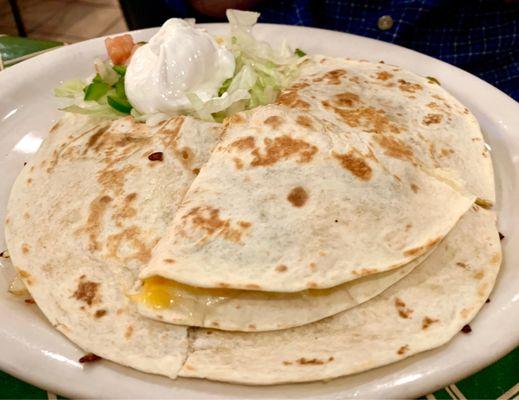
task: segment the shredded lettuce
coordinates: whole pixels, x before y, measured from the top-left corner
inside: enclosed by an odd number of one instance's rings
[[[80,79],[75,79],[71,80],[63,81],[63,84],[59,86],[54,89],[54,95],[57,97],[61,97],[74,98],[80,94],[82,94],[85,87],[87,85],[86,82]]]
[[[85,104],[81,105],[73,104],[66,107],[59,109],[62,111],[86,115],[101,117],[108,119],[117,119],[122,117],[126,115],[118,112],[108,105],[100,104],[96,102],[88,102],[89,104]]]
[[[226,44],[233,54],[236,62],[236,71],[234,77],[224,82],[218,93],[219,97],[203,102],[194,94],[187,95],[198,117],[207,120],[220,120],[237,112],[273,102],[281,90],[290,84],[296,74],[299,56],[293,53],[285,43],[280,47],[276,49],[265,42],[257,40],[252,34],[252,29],[259,17],[259,13],[235,10],[227,10],[227,16],[230,24],[231,36]]]
[[[95,59],[94,64],[95,69],[97,73],[100,77],[102,81],[109,85],[113,85],[117,83],[119,79],[120,75],[115,71],[108,61],[103,61],[100,59]]]

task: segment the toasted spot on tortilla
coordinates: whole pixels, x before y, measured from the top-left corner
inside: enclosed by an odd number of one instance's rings
[[[87,305],[91,306],[96,298],[99,285],[99,283],[90,281],[80,281],[76,290],[73,294],[73,297],[80,301],[84,301]]]
[[[422,323],[422,329],[424,330],[428,329],[428,328],[431,324],[439,322],[439,319],[434,319],[426,316],[426,317],[423,318]]]
[[[183,368],[190,371],[196,371],[196,369],[190,365],[188,364],[184,364]]]
[[[174,150],[174,153],[178,159],[186,169],[191,170],[191,163],[194,158],[194,154],[192,150],[188,147],[182,147],[184,148]]]
[[[301,186],[297,186],[291,190],[287,197],[287,200],[295,207],[300,207],[304,206],[308,199],[308,193]]]
[[[353,270],[352,273],[357,276],[360,277],[374,274],[378,272],[378,269],[374,268],[363,268],[359,270]]]
[[[245,137],[238,139],[232,143],[231,143],[229,147],[232,148],[243,151],[243,150],[252,149],[255,147],[255,138],[251,136],[247,136],[249,137]]]
[[[109,128],[109,126],[103,126],[105,127],[100,127],[94,134],[90,136],[89,140],[87,142],[86,146],[86,150],[87,150],[95,146],[99,139]]]
[[[299,82],[294,84],[289,88],[293,90],[298,90],[303,89],[310,86],[311,85],[305,82]]]
[[[278,272],[284,272],[288,269],[286,265],[279,265],[275,267],[275,270]]]
[[[318,286],[315,282],[309,281],[311,282],[307,282],[306,287],[311,289],[313,288],[317,288]]]
[[[246,283],[245,288],[254,290],[262,288],[259,285],[255,284],[247,284]]]
[[[117,315],[121,315],[124,311],[123,309],[117,309],[116,312]]]
[[[105,314],[106,316],[107,311],[104,309],[100,309],[96,311],[94,315],[96,319],[97,318],[100,318],[104,316]]]
[[[304,100],[300,99],[297,91],[289,88],[280,94],[277,100],[276,99],[276,104],[283,105],[292,108],[297,108],[306,110],[310,108],[310,104]]]
[[[298,156],[297,162],[302,163],[306,163],[310,162],[319,149],[315,146],[301,139],[295,139],[287,135],[277,137],[273,140],[269,138],[264,138],[265,149],[264,147],[265,153],[261,154],[259,149],[254,149],[251,154],[255,157],[250,164],[252,166],[267,166],[272,165],[282,159],[289,158],[292,156]]]
[[[406,160],[410,160],[413,156],[413,152],[411,148],[407,145],[401,141],[393,137],[389,137],[384,135],[375,135],[375,141],[384,149],[384,153],[389,156],[395,158]]]
[[[59,129],[63,123],[63,121],[61,118],[59,121],[54,124],[50,130],[50,133],[53,133]]]
[[[219,215],[219,210],[208,206],[205,207],[196,207],[190,210],[187,214],[182,217],[184,220],[189,218],[194,226],[205,231],[207,235],[211,235],[216,234],[222,236],[227,240],[237,243],[241,242],[241,238],[244,231],[250,227],[246,221],[244,226],[243,221],[237,223],[238,227],[233,227],[229,219],[225,220],[221,219]]]
[[[422,87],[420,84],[412,83],[406,81],[402,79],[398,79],[399,86],[398,86],[401,91],[413,93],[417,91],[422,89]]]
[[[100,184],[107,190],[111,190],[117,195],[122,193],[124,186],[126,175],[130,172],[135,169],[135,166],[127,165],[119,170],[107,168],[99,172],[97,179]]]
[[[376,78],[376,79],[380,80],[385,81],[389,79],[393,76],[392,74],[386,71],[381,71],[377,73]]]
[[[348,153],[344,154],[333,153],[334,157],[339,160],[343,168],[347,169],[349,171],[355,176],[360,179],[366,181],[370,179],[372,175],[372,170],[368,163],[361,157],[357,156],[353,151],[349,151]]]
[[[283,361],[283,363],[282,361],[283,365],[289,366],[287,365],[292,365],[292,362],[288,361]]]
[[[468,269],[468,265],[466,263],[462,262],[456,262],[456,265],[464,269]]]
[[[471,311],[471,308],[463,308],[460,312],[460,314],[463,319],[467,319]]]
[[[477,198],[474,203],[481,207],[486,209],[490,209],[493,207],[493,203],[492,202],[485,199],[479,198]]]
[[[217,327],[219,327],[219,323],[215,321],[214,321],[210,323],[212,324],[210,325]]]
[[[376,109],[372,107],[363,107],[352,109],[345,109],[331,106],[331,105],[328,101],[324,100],[322,104],[324,108],[331,109],[344,122],[348,125],[354,128],[361,127],[365,129],[369,132],[380,133],[390,132],[391,133],[399,133],[403,129],[391,121],[383,109]]]
[[[328,362],[334,361],[334,357],[330,357],[326,360],[324,360],[316,358],[307,358],[303,357],[296,360],[296,362],[300,365],[322,365]]]
[[[178,136],[183,125],[185,119],[182,115],[178,117],[172,118],[168,120],[167,124],[160,128],[160,130],[156,133],[161,136],[161,142],[165,148],[171,148],[175,149]]]
[[[243,228],[248,228],[253,225],[250,222],[246,221],[238,221],[238,225],[242,227]]]
[[[30,185],[32,182],[32,178],[28,178],[27,180],[27,184]]]
[[[28,212],[24,212],[23,216],[25,220],[26,219],[30,219],[30,214]],[[8,223],[8,219],[6,219],[6,224]]]
[[[410,184],[411,190],[415,193],[417,193],[419,191],[419,187],[416,184],[412,183]]]
[[[474,277],[475,279],[480,280],[484,277],[485,274],[484,271],[480,271],[476,273],[475,272]]]
[[[275,115],[269,117],[264,120],[264,124],[269,125],[271,128],[276,129],[283,124],[284,121],[283,118]]]
[[[198,175],[200,171],[200,169],[198,168],[194,168],[192,171],[194,175]]]
[[[310,117],[303,115],[299,115],[296,119],[296,123],[301,126],[308,128],[312,128],[313,126],[312,120]]]
[[[148,155],[148,159],[151,161],[159,161],[159,162],[163,161],[163,153],[161,152],[154,152]]]
[[[107,241],[108,257],[118,258],[125,261],[132,259],[138,260],[144,263],[148,262],[151,257],[151,248],[147,246],[141,238],[141,231],[139,227],[135,225],[133,225],[116,234],[108,236]],[[119,252],[123,247],[125,250],[125,254],[120,257]],[[131,254],[126,254],[129,248],[134,250]]]
[[[483,298],[485,298],[488,296],[488,292],[489,284],[488,282],[484,282],[478,289],[478,295]]]
[[[176,261],[175,260],[170,258],[167,258],[162,261],[168,264],[174,264]]]
[[[256,330],[256,328],[257,330],[256,325],[252,324],[250,324],[249,323],[248,328],[252,330]]]
[[[236,169],[238,169],[238,170],[243,168],[243,163],[240,158],[235,157],[232,159],[235,165]]]
[[[411,315],[413,312],[413,310],[407,307],[405,303],[399,298],[395,298],[395,306],[400,317],[406,319],[411,319]]]
[[[359,96],[353,93],[349,92],[335,94],[333,98],[335,103],[339,106],[343,106],[352,107],[354,104],[359,102]]]
[[[134,192],[127,195],[124,199],[118,210],[114,213],[112,218],[116,223],[117,226],[122,226],[123,220],[131,218],[137,215],[137,208],[132,207],[132,203],[136,200],[138,195]]]
[[[422,121],[425,125],[436,124],[440,123],[442,121],[443,117],[441,114],[427,114],[423,119]]]
[[[309,268],[313,270],[315,270],[317,268],[317,264],[313,262],[312,261],[309,265]]]
[[[398,356],[399,355],[403,355],[404,354],[408,351],[409,351],[409,346],[407,345],[403,345],[405,346],[401,346],[397,351]]]
[[[499,253],[495,253],[490,260],[491,264],[499,264],[501,260],[501,254]]]
[[[425,245],[405,250],[403,254],[406,256],[411,256],[418,255],[423,253],[434,246],[435,245],[441,240],[441,237],[428,241]]]
[[[18,270],[18,274],[19,274],[21,278],[23,278],[27,280],[31,279],[32,277],[30,273],[24,270]]]
[[[329,84],[338,85],[341,83],[341,77],[347,74],[348,73],[344,70],[340,69],[336,69],[328,72],[323,75],[323,78],[327,80]]]
[[[27,243],[23,243],[21,247],[22,252],[23,254],[27,254],[28,253],[30,249],[28,244]]]
[[[113,200],[110,196],[104,195],[100,195],[90,203],[87,221],[84,227],[77,230],[75,234],[86,233],[89,238],[89,252],[100,251],[101,246],[98,242],[98,237],[102,229],[102,223],[103,217],[106,212],[109,205]]]
[[[455,153],[453,149],[449,148],[442,148],[440,152],[440,155],[443,157],[451,156],[450,155]]]
[[[133,332],[134,329],[132,325],[128,325],[128,326],[124,334],[124,336],[127,340],[128,339],[132,336]]]
[[[237,113],[239,114],[235,114],[230,117],[225,119],[224,124],[226,123],[229,124],[239,124],[245,122],[245,119],[241,114]]]

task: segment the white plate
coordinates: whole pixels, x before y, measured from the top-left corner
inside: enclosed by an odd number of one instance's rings
[[[292,46],[301,48],[308,52],[385,62],[401,66],[422,75],[437,77],[445,88],[451,92],[475,114],[482,126],[491,147],[496,172],[500,229],[504,234],[504,264],[491,300],[471,324],[472,334],[459,334],[446,346],[414,356],[401,362],[360,374],[323,383],[284,385],[269,387],[252,387],[186,379],[171,380],[142,373],[105,361],[83,366],[76,361],[84,354],[51,327],[37,309],[8,294],[7,288],[10,277],[8,267],[0,267],[0,368],[24,380],[51,391],[71,397],[152,397],[229,399],[234,398],[306,398],[335,399],[347,397],[413,397],[425,394],[470,375],[503,356],[519,344],[519,211],[519,105],[497,89],[468,73],[430,57],[386,43],[342,33],[308,28],[277,25],[260,25],[255,29],[258,36],[274,42],[285,37]],[[89,75],[92,71],[92,60],[105,53],[102,39],[95,39],[49,52],[0,73],[0,217],[3,222],[10,187],[24,163],[36,150],[51,125],[60,116],[51,90],[62,80]],[[228,27],[222,23],[204,26],[214,33],[225,33]],[[137,40],[146,40],[156,31],[152,29],[133,33]],[[0,248],[6,248],[2,232],[0,238]]]

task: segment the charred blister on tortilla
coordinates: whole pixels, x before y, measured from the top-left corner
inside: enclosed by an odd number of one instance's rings
[[[163,153],[161,152],[152,152],[148,157],[149,160],[152,161],[163,161]]]
[[[79,363],[88,363],[97,361],[102,359],[102,358],[93,353],[89,353],[79,359]]]

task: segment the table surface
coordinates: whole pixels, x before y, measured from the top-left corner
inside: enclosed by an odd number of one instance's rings
[[[431,394],[424,395],[424,398],[431,399],[437,398],[442,399],[494,399],[505,400],[514,398],[519,400],[519,348],[516,349],[497,362],[481,371],[459,382],[450,385]],[[21,61],[32,54],[36,54],[62,44],[57,42],[37,41],[29,39],[8,37],[0,37],[0,57],[3,56],[4,61],[11,60]],[[50,393],[15,378],[0,370],[0,399],[48,399],[63,398],[58,395]]]

